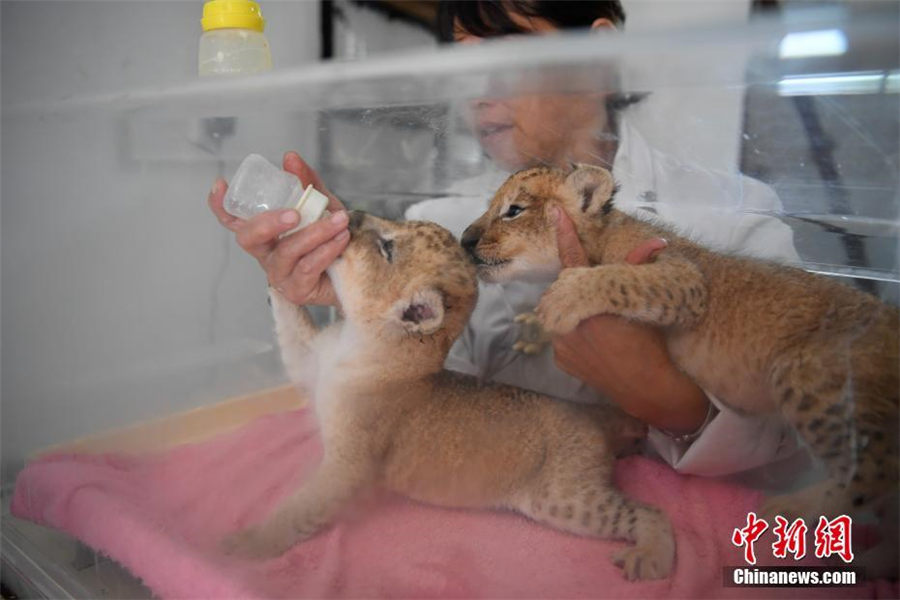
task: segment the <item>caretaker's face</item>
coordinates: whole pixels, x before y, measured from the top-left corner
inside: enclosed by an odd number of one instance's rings
[[[606,130],[608,121],[604,94],[568,93],[545,93],[502,98],[483,98],[472,101],[469,106],[468,123],[486,154],[503,169],[513,171],[539,166],[567,167],[570,162],[585,161],[584,152],[588,152],[597,139],[597,134]],[[509,14],[510,19],[526,34],[551,34],[560,31],[544,19]],[[482,42],[482,38],[465,31],[457,22],[454,28],[454,38],[457,43],[469,44]]]

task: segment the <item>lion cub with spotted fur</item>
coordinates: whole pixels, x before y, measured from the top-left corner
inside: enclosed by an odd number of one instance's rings
[[[464,328],[478,296],[475,267],[450,233],[437,225],[420,222],[394,223],[355,212],[351,217],[349,246],[329,270],[346,319],[319,333],[304,308],[293,305],[276,291],[270,291],[278,341],[289,376],[309,389],[324,444],[324,458],[311,479],[264,523],[226,539],[227,550],[250,556],[276,555],[328,525],[353,498],[369,486],[385,487],[420,501],[453,507],[512,509],[546,525],[577,534],[636,542],[614,557],[628,579],[666,578],[673,566],[675,545],[669,521],[659,510],[624,497],[612,484],[615,439],[642,436],[644,426],[615,409],[576,405],[507,386],[480,384],[472,378],[442,370],[450,346]]]
[[[465,231],[461,242],[478,263],[479,276],[491,282],[559,274],[535,309],[540,324],[551,334],[566,334],[585,319],[598,314],[615,314],[662,327],[672,360],[700,385],[736,411],[752,414],[779,412],[796,430],[829,471],[828,480],[797,492],[770,498],[762,512],[769,517],[779,514],[807,517],[815,523],[819,515],[841,514],[897,491],[898,471],[898,311],[869,295],[804,271],[750,259],[717,254],[652,223],[633,218],[613,208],[614,182],[608,170],[579,164],[570,172],[539,167],[514,174],[497,191],[488,210]],[[591,261],[592,267],[560,269],[553,218],[550,211],[555,206],[567,212]],[[626,265],[625,255],[642,241],[663,236],[670,243],[653,264]]]

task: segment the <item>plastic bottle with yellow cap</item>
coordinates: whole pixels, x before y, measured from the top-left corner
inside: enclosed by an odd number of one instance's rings
[[[265,21],[259,5],[252,0],[212,0],[205,2],[203,8],[202,27],[203,31],[199,46],[198,72],[201,77],[210,76],[222,76],[245,75],[269,71],[272,67],[272,60],[268,42],[264,34]]]

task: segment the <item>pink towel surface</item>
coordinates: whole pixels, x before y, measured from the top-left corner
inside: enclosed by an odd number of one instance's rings
[[[64,530],[127,567],[161,598],[249,598],[254,597],[431,598],[668,598],[868,597],[896,595],[896,587],[870,583],[850,588],[723,588],[723,566],[743,566],[742,551],[730,542],[733,529],[745,525],[747,512],[758,507],[758,493],[712,480],[679,475],[663,464],[637,456],[618,461],[617,482],[628,495],[663,508],[673,521],[677,544],[677,565],[669,580],[628,583],[609,558],[623,543],[582,538],[552,530],[511,512],[444,509],[383,493],[350,516],[277,558],[256,562],[224,556],[217,543],[225,534],[262,519],[283,498],[299,485],[321,457],[321,447],[311,411],[302,410],[260,418],[240,429],[199,444],[184,445],[153,456],[121,456],[55,455],[31,463],[19,475],[12,504],[14,515]],[[796,565],[792,560],[778,561],[771,556],[772,537],[768,531],[755,546],[761,564]]]

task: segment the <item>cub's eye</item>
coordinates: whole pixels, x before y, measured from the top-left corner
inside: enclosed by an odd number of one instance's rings
[[[382,255],[388,262],[392,262],[394,244],[393,240],[378,239],[380,240],[378,242],[380,251]]]
[[[503,218],[510,219],[514,218],[523,212],[526,208],[514,204],[509,206],[505,213],[503,214]]]

